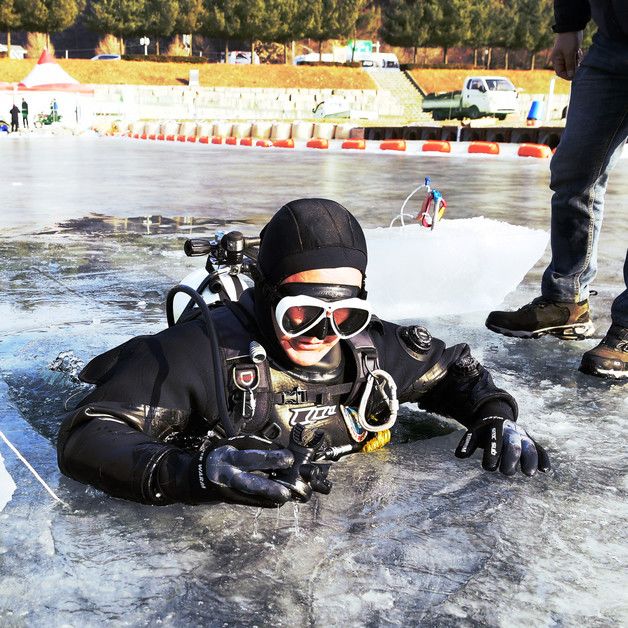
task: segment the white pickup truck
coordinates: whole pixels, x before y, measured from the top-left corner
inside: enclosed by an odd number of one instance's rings
[[[474,119],[487,116],[494,116],[501,120],[505,119],[507,115],[516,111],[518,94],[517,90],[508,78],[501,76],[473,76],[465,78],[462,90],[458,91],[427,94],[424,98],[422,106],[424,112],[431,112],[434,120],[457,119],[469,118]]]

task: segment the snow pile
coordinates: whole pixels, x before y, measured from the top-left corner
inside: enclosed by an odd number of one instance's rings
[[[549,239],[547,232],[480,217],[465,219],[441,220],[432,232],[416,224],[398,227],[365,230],[369,252],[369,263],[367,271],[367,288],[376,313],[381,317],[396,320],[491,310],[500,305],[507,294],[513,291],[543,254]]]

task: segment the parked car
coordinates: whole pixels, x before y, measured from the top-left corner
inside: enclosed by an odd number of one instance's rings
[[[486,116],[494,116],[501,120],[505,119],[507,115],[516,111],[518,94],[517,90],[508,78],[501,76],[471,76],[464,80],[462,90],[450,92],[428,94],[423,100],[422,108],[424,112],[431,112],[434,120],[457,119],[467,118],[474,119]]]
[[[117,60],[121,60],[121,56],[117,54],[110,54],[106,53],[108,54],[99,54],[91,58],[92,61],[99,60],[113,61]]]
[[[231,51],[229,53],[227,63],[234,64],[251,64],[251,51]],[[258,54],[254,52],[253,60],[253,64],[259,64],[260,60]]]

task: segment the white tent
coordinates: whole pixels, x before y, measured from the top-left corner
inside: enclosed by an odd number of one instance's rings
[[[91,87],[82,85],[65,71],[45,49],[41,55],[36,66],[30,72],[19,84],[19,89],[58,91],[92,91]]]

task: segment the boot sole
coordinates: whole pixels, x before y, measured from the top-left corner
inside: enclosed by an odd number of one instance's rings
[[[628,370],[621,371],[609,369],[603,369],[596,367],[592,365],[581,365],[579,369],[582,373],[608,379],[628,379]]]
[[[518,330],[514,330],[503,328],[487,323],[486,327],[495,332],[506,336],[527,339],[536,339],[546,335],[552,335],[561,339],[568,340],[583,340],[593,335],[595,331],[595,327],[591,321],[565,326],[557,326],[540,329],[532,331]]]

